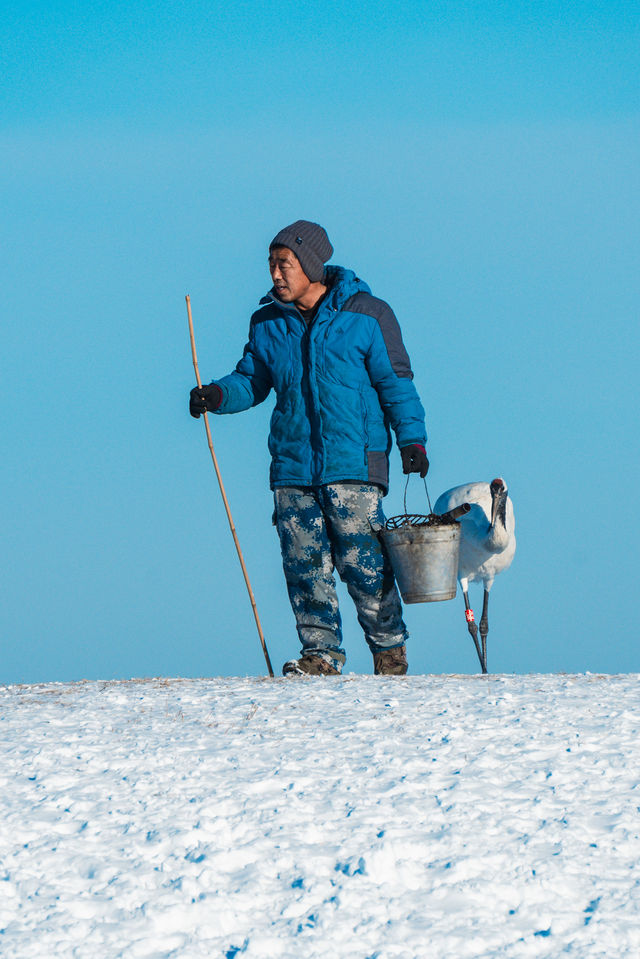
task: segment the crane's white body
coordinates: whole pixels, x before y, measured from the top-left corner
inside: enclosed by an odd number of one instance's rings
[[[463,591],[467,593],[469,582],[482,581],[487,592],[491,589],[495,577],[511,565],[516,547],[514,510],[511,499],[507,496],[503,516],[498,516],[492,526],[492,496],[489,482],[476,482],[455,487],[442,494],[435,503],[434,512],[439,515],[466,502],[470,504],[472,510],[460,519],[461,533],[458,578]]]

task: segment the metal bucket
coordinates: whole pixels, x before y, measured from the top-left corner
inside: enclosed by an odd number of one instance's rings
[[[413,603],[441,601],[453,599],[456,594],[457,576],[460,540],[460,525],[456,522],[445,525],[402,525],[395,528],[386,527],[379,530],[379,535],[387,551],[403,601],[408,604]]]

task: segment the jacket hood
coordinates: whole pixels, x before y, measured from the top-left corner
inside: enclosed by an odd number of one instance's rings
[[[339,310],[350,297],[359,292],[370,293],[370,287],[351,270],[338,266],[330,265],[325,268],[324,282],[329,287],[325,302],[332,309]],[[280,301],[272,288],[260,301],[260,305],[273,303],[281,309],[287,311],[296,310],[294,305]]]

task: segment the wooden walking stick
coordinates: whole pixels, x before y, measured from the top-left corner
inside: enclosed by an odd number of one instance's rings
[[[251,586],[234,524],[213,445],[211,431],[206,410],[203,414],[208,444],[230,527],[240,562],[251,604],[269,674],[273,678],[274,674],[261,625],[253,592]],[[202,386],[198,366],[191,309],[190,296],[185,296],[188,314],[190,337],[193,362],[198,388]]]

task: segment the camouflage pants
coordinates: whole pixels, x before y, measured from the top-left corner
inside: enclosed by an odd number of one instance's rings
[[[408,636],[403,620],[400,600],[389,561],[372,529],[381,527],[385,521],[381,503],[382,491],[374,485],[337,483],[316,487],[284,487],[275,490],[275,515],[289,597],[295,617],[303,652],[323,656],[340,670],[345,660],[341,621],[333,572],[337,570],[356,606],[358,620],[372,652],[404,644]]]

